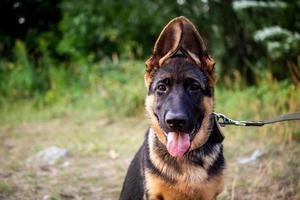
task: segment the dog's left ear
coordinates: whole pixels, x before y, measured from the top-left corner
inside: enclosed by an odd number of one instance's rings
[[[199,33],[193,24],[185,17],[181,16],[174,19],[169,22],[164,28],[160,34],[155,44],[154,49],[152,55],[146,62],[146,68],[145,81],[147,86],[151,81],[151,73],[153,69],[161,67],[172,55],[176,54],[179,50],[186,56],[190,59],[204,71],[208,74],[212,82],[213,85],[215,81],[214,72],[214,66],[215,62],[208,54],[204,43]]]

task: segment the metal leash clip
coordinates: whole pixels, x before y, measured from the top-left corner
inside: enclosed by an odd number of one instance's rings
[[[214,111],[214,115],[216,116],[216,119],[219,125],[223,127],[225,127],[227,125],[245,126],[246,126],[246,123],[242,121],[239,121],[231,119],[223,114],[219,113],[215,113]]]

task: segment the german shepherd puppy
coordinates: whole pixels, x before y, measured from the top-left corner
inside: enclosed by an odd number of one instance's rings
[[[144,142],[130,164],[123,186],[120,199],[124,200],[213,200],[222,191],[225,163],[222,144],[223,138],[213,114],[215,77],[214,70],[214,61],[208,54],[203,40],[193,24],[186,17],[177,17],[169,22],[164,28],[157,40],[152,55],[146,62],[146,72],[144,77],[148,92],[145,103],[150,120],[150,127],[146,133]]]

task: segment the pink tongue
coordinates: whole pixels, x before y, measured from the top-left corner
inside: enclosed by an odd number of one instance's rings
[[[174,157],[182,157],[184,154],[188,149],[190,145],[190,138],[189,134],[185,133],[182,134],[174,132],[169,132],[167,136],[167,149],[170,154]]]

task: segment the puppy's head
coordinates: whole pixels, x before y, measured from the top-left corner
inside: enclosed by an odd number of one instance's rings
[[[191,22],[186,17],[177,17],[168,23],[162,31],[156,42],[152,55],[146,62],[145,83],[148,89],[148,94],[146,100],[146,108],[151,120],[151,125],[160,141],[167,147],[169,153],[175,157],[181,157],[187,152],[196,149],[206,142],[209,136],[209,131],[213,106],[213,89],[215,84],[214,63],[213,59],[209,57],[203,41],[199,33]]]

